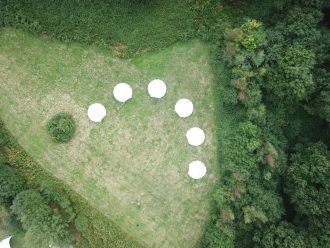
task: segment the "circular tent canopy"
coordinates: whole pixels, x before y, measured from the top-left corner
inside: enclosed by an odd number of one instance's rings
[[[95,104],[90,105],[88,109],[88,116],[91,121],[96,122],[101,122],[102,120],[106,115],[106,110],[104,106],[102,104],[98,103],[93,103]]]
[[[133,93],[132,89],[129,84],[123,83],[119,83],[114,87],[113,94],[116,100],[120,102],[125,102],[131,98],[132,98]]]
[[[188,174],[191,178],[196,179],[200,179],[205,176],[206,172],[206,166],[200,161],[194,161],[189,164],[189,167]]]
[[[194,128],[191,128],[187,131],[186,136],[187,139],[189,144],[194,146],[198,146],[202,144],[204,142],[205,138],[205,134],[203,130],[197,127],[192,127]]]
[[[184,118],[190,116],[192,114],[193,110],[193,103],[188,99],[181,99],[179,100],[178,100],[175,106],[175,111],[179,116]]]
[[[0,242],[0,248],[11,248],[10,243],[11,236],[10,236],[6,238]]]
[[[161,80],[159,79],[155,79],[150,82],[148,86],[148,91],[150,96],[156,98],[162,98],[166,93],[167,88],[165,83]]]

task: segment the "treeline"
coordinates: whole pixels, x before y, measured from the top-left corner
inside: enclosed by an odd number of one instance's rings
[[[24,240],[20,242],[27,248],[37,248],[59,247],[69,244],[74,244],[75,247],[87,248],[92,247],[107,247],[112,244],[116,247],[141,247],[99,212],[93,208],[78,195],[66,187],[61,182],[47,174],[36,162],[32,160],[18,144],[15,139],[7,130],[0,120],[0,205],[6,208],[9,215],[4,218],[4,228],[10,230],[15,240],[16,234],[24,233]]]
[[[51,208],[47,200],[56,199],[51,196],[56,192],[49,188],[55,185],[50,186],[49,181],[44,183],[49,185],[40,190],[36,190],[32,188],[27,184],[25,179],[12,167],[11,167],[6,158],[2,154],[0,165],[0,203],[11,210],[12,215],[11,215],[5,219],[5,224],[12,229],[23,229],[26,233],[24,243],[27,247],[45,247],[63,245],[72,242],[72,236],[69,230],[69,221],[58,213],[59,208],[55,207]],[[70,201],[62,195],[63,202],[69,202],[63,209],[63,211],[69,212],[72,217],[73,211],[70,205]],[[3,145],[6,138],[2,134],[1,139],[2,150],[4,149]]]
[[[204,4],[202,9],[207,18],[200,14],[199,31],[202,37],[217,45],[215,49],[214,67],[215,73],[224,62],[229,74],[218,78],[223,86],[219,95],[224,109],[236,116],[237,127],[227,139],[225,149],[221,150],[221,169],[220,182],[214,194],[214,211],[199,247],[330,247],[330,154],[329,150],[330,140],[330,85],[329,78],[330,47],[329,30],[322,25],[323,16],[321,11],[325,6],[325,1],[301,1],[264,1],[262,8],[268,4],[268,13],[263,15],[265,23],[255,20],[253,10],[257,10],[256,1],[245,1],[238,3],[228,1],[222,5],[215,1]],[[251,14],[249,18],[237,18],[230,16],[231,11],[236,8]],[[220,26],[217,16],[221,16],[225,9],[233,21]],[[267,10],[260,9],[264,14]],[[230,27],[234,24],[239,27]]]

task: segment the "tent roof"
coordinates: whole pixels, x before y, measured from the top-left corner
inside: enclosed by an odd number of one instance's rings
[[[189,164],[189,167],[188,174],[191,178],[196,179],[200,179],[205,176],[206,172],[206,167],[203,162],[199,161],[194,161]]]
[[[192,114],[193,110],[193,103],[188,99],[181,99],[179,100],[178,100],[175,106],[175,111],[179,116],[184,118],[190,116]]]
[[[186,136],[187,139],[189,144],[194,146],[198,146],[202,144],[204,142],[205,138],[205,134],[203,130],[197,127],[192,127],[194,128],[191,128],[187,131]]]
[[[162,98],[166,93],[167,88],[165,83],[161,80],[159,79],[155,79],[150,82],[148,86],[148,91],[150,96],[156,98]]]
[[[98,103],[93,103],[95,104],[90,105],[88,109],[88,116],[91,121],[96,122],[101,122],[102,120],[106,115],[106,110],[104,106],[102,104]]]
[[[114,87],[113,94],[116,100],[120,102],[125,102],[131,98],[132,98],[133,92],[131,86],[125,83],[119,83]]]
[[[10,244],[11,236],[10,236],[6,238],[0,242],[0,248],[11,248]]]

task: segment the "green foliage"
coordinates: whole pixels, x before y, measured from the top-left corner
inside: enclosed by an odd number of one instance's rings
[[[6,229],[10,231],[14,234],[19,232],[22,231],[22,226],[20,222],[15,215],[7,215],[3,220],[3,224]]]
[[[328,80],[330,77],[330,72],[328,72],[324,69],[318,69],[316,73],[318,76],[316,80],[317,82],[317,88],[315,92],[311,95],[309,103],[305,106],[306,110],[310,113],[318,115],[320,118],[325,120],[330,123],[330,83],[329,85]]]
[[[322,18],[318,9],[323,1],[261,1],[228,2],[219,4],[226,10],[226,5],[236,5],[237,16],[245,12],[252,16],[263,16],[268,25],[262,25],[257,21],[250,20],[242,24],[237,28],[232,28],[230,24],[223,38],[216,34],[209,34],[204,37],[218,37],[219,41],[214,41],[225,53],[217,55],[224,58],[231,73],[230,86],[237,92],[238,106],[234,106],[236,102],[221,98],[227,111],[234,117],[238,128],[236,132],[218,139],[224,139],[220,153],[222,162],[220,183],[215,191],[214,198],[219,215],[212,217],[213,226],[208,227],[202,243],[206,247],[212,247],[212,240],[216,243],[215,247],[227,247],[216,241],[226,237],[234,239],[235,247],[329,247],[329,227],[319,220],[318,215],[306,218],[293,201],[294,207],[287,203],[282,187],[283,183],[291,177],[295,180],[285,187],[291,189],[289,197],[291,201],[294,194],[298,200],[306,193],[301,206],[306,209],[311,207],[314,211],[318,210],[323,213],[324,223],[329,222],[327,194],[318,194],[318,202],[309,193],[311,180],[322,188],[320,181],[329,176],[320,176],[320,171],[327,173],[324,165],[319,172],[316,166],[314,175],[322,177],[318,180],[306,172],[314,172],[311,168],[299,171],[300,166],[308,158],[302,158],[296,175],[287,176],[287,157],[290,153],[290,146],[300,140],[316,139],[316,135],[304,133],[308,124],[304,122],[306,114],[301,114],[301,120],[297,120],[297,110],[301,111],[301,105],[316,117],[315,123],[319,122],[317,116],[327,120],[328,112],[328,81],[327,68],[329,63],[327,37],[321,33],[318,24]],[[211,28],[217,25],[216,17],[208,19]],[[204,5],[208,11],[213,11],[208,6],[215,6],[211,0]],[[326,130],[321,130],[323,124],[317,124],[320,133],[326,133]],[[290,223],[283,221],[283,217],[290,219]],[[304,185],[294,187],[295,182]],[[307,175],[296,176],[305,171]],[[210,33],[217,29],[209,28]],[[313,206],[304,206],[307,202]],[[268,10],[261,9],[268,5]],[[235,218],[229,217],[231,212]],[[317,73],[315,67],[320,67]],[[224,79],[218,80],[223,84]]]
[[[83,232],[87,230],[88,226],[88,220],[85,216],[81,215],[77,215],[79,216],[75,219],[75,225],[76,229],[80,232]]]
[[[250,108],[259,105],[261,101],[261,95],[260,84],[259,82],[264,74],[266,69],[262,66],[265,59],[265,54],[263,48],[266,44],[266,34],[261,23],[252,19],[244,23],[238,28],[227,30],[225,38],[226,45],[225,54],[229,67],[231,67],[232,77],[232,85],[238,90],[237,97],[246,107]]]
[[[326,6],[327,2],[327,0],[294,0],[295,3],[300,4],[307,7],[313,7],[321,9],[322,7]]]
[[[81,233],[81,239],[78,247],[101,247],[108,248],[110,243],[113,247],[120,248],[137,248],[142,247],[135,242],[126,234],[120,231],[119,227],[114,225],[114,223],[110,222],[105,216],[90,209],[86,209],[81,215],[85,216],[88,220],[88,227],[85,231]]]
[[[304,240],[304,236],[297,231],[294,226],[286,222],[281,222],[278,224],[273,224],[268,227],[262,230],[258,230],[253,239],[257,243],[258,243],[260,247],[271,248],[281,247],[284,248],[302,248],[307,247]]]
[[[263,85],[268,89],[270,95],[275,94],[279,99],[279,101],[285,99],[286,101],[295,102],[300,101],[306,98],[313,90],[315,86],[312,75],[312,70],[314,66],[315,62],[315,55],[313,51],[306,49],[300,45],[295,45],[287,47],[281,50],[276,61],[276,66],[272,67],[267,76],[267,84]]]
[[[27,229],[32,226],[34,222],[39,222],[43,217],[51,212],[44,198],[37,192],[33,190],[25,190],[18,194],[14,200],[11,208],[14,214],[18,215],[18,219],[22,222],[24,228]]]
[[[244,218],[244,220],[245,224],[249,224],[254,222],[259,221],[263,223],[267,222],[268,220],[267,216],[265,214],[262,210],[258,209],[253,206],[248,206],[243,208]]]
[[[240,199],[242,205],[246,205],[243,209],[244,215],[244,220],[246,224],[251,223],[264,223],[268,221],[271,222],[277,221],[283,213],[283,208],[281,205],[281,199],[279,195],[275,192],[273,187],[264,179],[260,176],[256,180],[257,175],[251,175],[251,179],[248,183],[247,190],[247,194],[244,198]]]
[[[60,143],[66,143],[70,141],[74,135],[75,134],[76,126],[75,122],[73,118],[70,114],[64,113],[59,113],[50,119],[47,125],[47,130],[49,134],[55,142]]]
[[[266,122],[266,109],[265,105],[261,104],[260,104],[255,107],[251,108],[248,109],[246,115],[247,113],[247,120],[252,121],[250,122],[254,123],[259,126],[264,126]]]
[[[317,248],[320,247],[329,247],[330,241],[330,232],[329,215],[327,216],[323,216],[315,218],[315,217],[308,218],[308,226],[303,226],[303,228],[307,229],[308,235],[306,235],[306,241],[307,247]]]
[[[306,8],[294,7],[288,11],[287,15],[283,22],[279,24],[277,28],[281,31],[284,38],[287,43],[297,43],[308,48],[314,48],[317,41],[320,37],[320,32],[317,28],[317,23],[321,21],[322,16],[320,12],[316,10],[310,8]]]
[[[254,152],[257,149],[261,147],[260,133],[260,129],[257,126],[250,122],[241,122],[239,125],[239,135],[241,138],[240,142],[242,147],[243,148],[248,151],[250,152]]]
[[[49,245],[59,245],[67,243],[71,240],[70,234],[68,230],[68,226],[62,222],[63,221],[59,215],[54,213],[45,200],[39,193],[33,190],[26,190],[18,194],[14,200],[11,208],[13,212],[18,218],[21,222],[23,227],[27,232],[25,237],[26,243],[40,247],[49,247]]]
[[[266,34],[262,27],[262,24],[256,20],[250,20],[241,25],[240,29],[242,33],[242,35],[241,39],[239,39],[240,44],[249,51],[252,51],[260,47],[265,45],[266,39]]]
[[[297,145],[295,153],[291,157],[291,163],[287,172],[287,185],[286,189],[296,209],[301,213],[308,216],[330,216],[330,154],[325,145],[321,143],[314,143],[316,144],[311,144],[305,147],[302,145]]]
[[[47,180],[42,182],[41,187],[41,192],[45,199],[47,199],[49,202],[57,204],[68,216],[67,217],[69,223],[72,219],[73,219],[75,214],[70,200],[68,199],[67,195],[64,191],[64,190],[59,183],[54,180]]]
[[[193,23],[194,13],[191,9],[191,0],[185,0],[149,1],[125,0],[115,1],[99,0],[95,1],[89,0],[60,1],[46,0],[13,0],[8,2],[0,13],[0,21],[2,25],[7,25],[21,28],[28,31],[40,34],[44,34],[68,42],[73,41],[88,44],[94,44],[106,48],[111,48],[114,54],[118,56],[126,56],[147,51],[159,49],[169,45],[179,40],[185,40],[190,38],[193,34]]]
[[[233,248],[235,247],[234,244],[232,237],[228,236],[225,234],[214,225],[215,226],[209,226],[204,235],[205,235],[200,243],[197,247],[200,248],[218,248],[220,247]]]
[[[0,164],[0,204],[10,204],[11,202],[15,197],[18,193],[25,189],[25,181],[23,177],[19,174],[12,168],[9,166],[4,164]]]
[[[314,105],[314,109],[319,116],[323,119],[324,119],[328,122],[330,122],[330,89],[325,89],[320,92],[317,99],[315,99]]]

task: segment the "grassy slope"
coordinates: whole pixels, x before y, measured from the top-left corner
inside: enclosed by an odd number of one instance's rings
[[[71,200],[72,206],[76,213],[87,218],[88,222],[88,228],[78,234],[74,232],[77,241],[74,246],[77,248],[84,248],[99,247],[108,248],[111,243],[113,247],[120,248],[141,248],[142,246],[138,244],[136,240],[132,238],[129,234],[122,231],[115,223],[111,221],[102,213],[90,205],[87,201],[61,181],[42,168],[32,157],[28,155],[24,149],[18,144],[16,138],[12,136],[4,125],[3,121],[0,118],[0,135],[5,141],[5,147],[0,147],[0,157],[3,156],[9,163],[14,168],[25,177],[30,188],[38,189],[44,181],[51,181],[56,182],[64,188],[63,196]],[[14,226],[6,226],[3,227],[3,231],[13,236],[14,248],[18,248],[23,247],[24,241],[24,232]],[[4,214],[7,214],[6,210],[4,210]],[[0,224],[0,230],[2,227]]]
[[[38,39],[23,32],[7,29],[2,31],[0,38],[0,114],[10,130],[29,154],[33,157],[47,170],[65,182],[124,229],[142,243],[154,247],[192,247],[201,235],[205,219],[208,214],[209,194],[216,179],[217,167],[214,110],[212,74],[208,62],[208,50],[206,46],[196,41],[174,46],[158,53],[149,55],[129,61],[120,60],[110,56],[109,52],[76,45],[65,45],[52,40]],[[60,111],[67,111],[73,114],[78,123],[77,134],[69,145],[54,145],[46,133],[45,126],[49,118]],[[133,86],[134,98],[124,105],[115,102],[112,96],[112,90],[115,82],[128,82]],[[168,85],[168,93],[164,99],[156,100],[149,98],[146,91],[148,81],[156,77],[164,79]],[[200,148],[189,147],[185,139],[186,129],[196,125],[206,130],[207,142]],[[191,118],[184,120],[178,118],[173,110],[176,100],[182,97],[187,97],[193,100],[196,110]],[[108,116],[100,125],[89,122],[86,115],[87,106],[95,101],[103,103],[107,108]],[[194,181],[187,176],[187,166],[190,160],[199,159],[205,162],[208,168],[208,174],[204,180]]]

